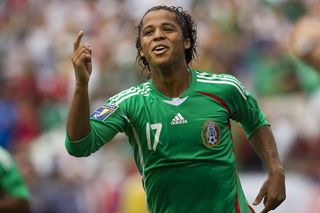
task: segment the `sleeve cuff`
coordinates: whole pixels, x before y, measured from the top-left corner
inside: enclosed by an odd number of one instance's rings
[[[68,133],[66,133],[65,146],[68,153],[73,156],[78,157],[85,157],[90,155],[91,154],[90,149],[90,143],[92,135],[92,130],[90,130],[89,134],[85,137],[79,140],[71,141],[69,137]]]

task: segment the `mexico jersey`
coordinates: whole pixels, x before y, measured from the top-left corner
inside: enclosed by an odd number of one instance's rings
[[[30,200],[30,193],[20,173],[14,160],[7,150],[2,147],[0,147],[0,192],[1,196],[7,196],[14,197],[26,200]]]
[[[167,97],[157,90],[151,80],[139,85],[128,89],[108,99],[104,105],[91,114],[91,131],[87,137],[71,143],[67,136],[66,147],[69,152],[76,156],[86,156],[97,150],[104,144],[109,141],[119,132],[123,132],[128,136],[129,142],[133,149],[135,161],[142,176],[143,183],[147,196],[148,207],[152,213],[195,213],[212,212],[216,213],[229,212],[252,212],[243,194],[237,173],[229,120],[234,120],[240,123],[249,138],[259,127],[268,124],[256,101],[234,76],[223,74],[217,75],[190,69],[192,75],[192,81],[187,90],[179,98],[171,98]]]

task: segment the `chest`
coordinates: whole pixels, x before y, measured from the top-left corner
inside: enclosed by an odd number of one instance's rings
[[[166,155],[169,153],[182,153],[187,152],[192,153],[203,148],[213,148],[220,144],[224,134],[228,132],[229,116],[228,110],[220,103],[216,100],[200,94],[196,94],[191,96],[188,96],[183,99],[166,100],[156,99],[149,100],[139,109],[139,113],[134,120],[134,125],[138,131],[138,134],[141,139],[143,148],[147,146],[148,150],[161,152]]]

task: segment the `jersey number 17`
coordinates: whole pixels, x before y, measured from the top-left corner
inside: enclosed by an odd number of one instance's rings
[[[156,151],[157,146],[159,141],[160,133],[162,128],[162,124],[160,123],[153,124],[147,123],[146,126],[146,134],[148,149],[151,150]],[[154,139],[153,143],[152,144],[151,139],[150,132],[155,130]]]

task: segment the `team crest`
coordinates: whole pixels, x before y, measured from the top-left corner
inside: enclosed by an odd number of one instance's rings
[[[221,131],[219,126],[213,121],[211,120],[207,120],[204,124],[202,131],[202,140],[205,145],[210,148],[217,146],[219,143],[220,145],[220,135]]]
[[[103,121],[115,111],[118,109],[118,106],[114,105],[103,105],[103,106],[99,108],[90,115],[90,117],[98,120]]]

